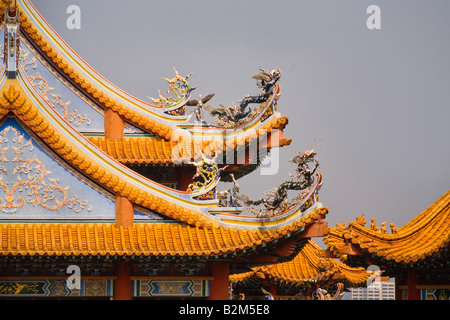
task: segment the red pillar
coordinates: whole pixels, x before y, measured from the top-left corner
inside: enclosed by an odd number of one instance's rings
[[[408,300],[420,300],[420,291],[417,287],[417,276],[415,271],[413,270],[408,270],[407,277]]]
[[[125,228],[129,228],[128,227],[133,225],[134,219],[134,208],[132,203],[126,198],[116,194],[115,199],[115,225],[118,229],[121,226]]]
[[[121,141],[123,139],[124,131],[124,121],[122,117],[116,112],[109,108],[105,110],[104,119],[105,134],[105,138],[111,140],[117,140]],[[115,226],[118,227],[122,226],[126,228],[133,225],[134,211],[133,205],[127,198],[117,195],[116,194],[115,201]]]
[[[112,140],[116,139],[118,140],[122,140],[124,133],[124,121],[122,117],[116,112],[109,108],[105,110],[104,119],[105,138]]]
[[[113,300],[133,300],[132,293],[132,282],[131,278],[132,272],[132,264],[127,257],[126,259],[118,261],[116,267],[116,275],[114,295]]]
[[[214,280],[210,280],[210,295],[208,300],[229,300],[229,262],[225,261],[211,261],[210,264],[210,273],[214,278]]]
[[[186,191],[188,188],[189,184],[193,183],[194,179],[193,178],[196,172],[196,168],[186,167],[182,167],[179,172],[178,181],[178,190]]]
[[[278,299],[277,298],[278,292],[277,286],[275,284],[271,283],[269,287],[269,291],[272,295],[274,300]]]
[[[131,279],[132,271],[132,264],[127,257],[127,259],[118,261],[116,265],[116,274],[114,300],[132,300],[132,283]],[[104,116],[105,138],[112,140],[116,139],[121,140],[123,139],[124,131],[124,120],[118,113],[109,108],[106,108]],[[133,205],[129,200],[122,196],[116,195],[115,200],[115,225],[118,229],[121,226],[125,228],[133,225],[134,210]]]

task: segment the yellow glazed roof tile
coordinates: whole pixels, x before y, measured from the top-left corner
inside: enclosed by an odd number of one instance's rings
[[[159,212],[177,220],[188,222],[192,224],[204,225],[205,221],[201,222],[200,212],[174,204],[170,206],[164,205],[164,200],[155,195],[143,191],[110,172],[108,168],[101,166],[93,159],[86,155],[83,150],[77,148],[53,125],[47,120],[33,104],[28,102],[22,91],[16,89],[16,82],[12,81],[10,85],[4,90],[0,99],[0,117],[5,116],[8,112],[12,112],[19,118],[59,155],[69,163],[95,181],[106,188],[111,190],[115,193],[128,198],[132,202],[142,206]]]
[[[55,49],[37,27],[33,23],[23,10],[20,14],[20,23],[21,29],[27,36],[39,49],[44,56],[69,79],[79,87],[83,92],[97,103],[104,108],[110,109],[116,112],[127,121],[147,131],[155,134],[167,140],[170,140],[175,130],[171,125],[145,115],[131,108],[111,97],[100,88],[86,78],[72,66],[70,62]],[[288,117],[277,117],[271,125],[264,124],[261,129],[269,130],[273,128],[278,128],[282,129],[288,122]],[[254,139],[255,132],[250,131],[242,142],[244,143]],[[285,139],[287,144],[289,139]]]
[[[242,231],[228,234],[226,244],[221,242],[220,232],[207,229],[197,229],[217,227],[219,222],[199,210],[207,206],[199,203],[192,204],[177,198],[178,194],[171,197],[156,187],[150,187],[128,171],[120,171],[122,166],[116,163],[131,160],[167,161],[174,147],[172,142],[166,143],[171,137],[173,128],[166,124],[142,115],[112,99],[92,84],[86,81],[49,43],[23,11],[20,16],[21,28],[29,39],[35,44],[46,58],[60,69],[68,79],[72,81],[100,105],[113,110],[120,114],[124,119],[161,137],[161,141],[146,139],[134,141],[104,140],[99,148],[112,157],[105,157],[104,153],[97,151],[87,139],[80,138],[68,128],[64,127],[44,106],[33,103],[34,97],[27,95],[26,84],[22,86],[19,79],[7,79],[4,84],[0,98],[0,118],[11,112],[27,126],[59,156],[78,171],[118,196],[125,197],[133,203],[157,212],[170,218],[192,225],[193,229],[184,245],[188,246],[202,237],[205,241],[198,244],[206,251],[216,252],[219,245],[226,247],[231,245],[237,248],[245,248],[244,243],[264,243],[265,239],[275,239],[301,229],[315,219],[309,215],[288,223],[280,222],[281,227],[277,227],[262,233]],[[101,252],[115,250],[124,244],[117,241],[117,229],[107,233],[104,226],[94,228],[94,236],[88,232],[86,240],[80,239],[82,230],[75,233],[69,232],[67,244],[62,236],[64,251],[73,246],[73,250],[78,250],[76,243],[87,240],[91,247],[93,238],[100,247],[104,236],[112,237],[113,241],[102,247]],[[160,247],[170,253],[177,252],[169,249],[172,238],[168,237],[169,230],[159,230],[151,236],[155,238],[155,245],[152,250]],[[283,129],[288,121],[288,117],[272,117],[260,125],[260,130]],[[56,240],[63,231],[59,228],[50,230],[50,235],[40,239],[52,250],[56,248]],[[258,138],[253,126],[248,131],[240,141],[235,141],[235,148],[243,146],[250,141]],[[132,242],[127,250],[135,251],[140,245]],[[143,234],[139,234],[140,244],[147,238]],[[281,144],[288,144],[290,139],[280,139]],[[18,236],[17,241],[27,240],[22,238]],[[18,233],[23,229],[15,229]],[[89,251],[93,247],[83,249]],[[14,247],[11,242],[8,246]],[[22,251],[30,249],[26,247]]]
[[[169,164],[173,163],[172,154],[174,147],[177,143],[157,137],[125,137],[121,140],[110,140],[104,137],[92,137],[85,137],[101,150],[122,163],[127,164]],[[193,141],[191,147],[191,161],[195,156],[199,156],[200,148],[202,152],[206,152],[205,148],[214,142],[208,141],[203,141],[202,146],[195,147]],[[236,140],[233,145],[223,142],[223,148],[210,148],[214,151],[219,151],[216,155],[226,153],[232,148],[237,148]],[[280,139],[279,146],[289,145],[292,141],[289,139]],[[250,137],[246,143],[250,143],[259,138],[259,130],[258,133]],[[279,125],[279,120],[287,117],[280,117],[271,122],[270,125],[275,126]]]
[[[276,234],[270,236],[264,233],[262,240],[257,236],[255,231],[245,230],[238,230],[231,228],[201,228],[175,223],[153,223],[135,224],[127,228],[122,227],[118,228],[113,224],[101,224],[97,223],[83,224],[35,224],[0,224],[0,255],[67,255],[125,255],[184,256],[202,256],[232,253],[240,250],[247,249],[272,241],[280,236]],[[229,239],[236,238],[235,244],[230,244]]]
[[[392,224],[391,229],[391,233],[387,233],[385,221],[382,223],[381,228],[375,226],[374,219],[370,227],[365,226],[360,217],[357,222],[350,222],[348,226],[339,225],[335,228],[327,228],[324,241],[331,252],[340,259],[345,260],[349,252],[349,243],[359,246],[364,252],[372,254],[380,258],[385,260],[403,264],[411,264],[429,257],[443,249],[449,246],[450,234],[450,191],[448,191],[429,207],[401,228],[396,228]]]
[[[157,164],[167,164],[171,163],[171,153],[175,145],[170,141],[174,130],[171,126],[160,121],[144,115],[132,109],[110,97],[98,87],[91,83],[70,64],[45,38],[45,37],[31,21],[27,16],[25,12],[21,12],[20,16],[21,28],[27,35],[38,47],[43,55],[48,59],[67,77],[72,81],[84,92],[103,107],[111,109],[118,113],[127,121],[157,135],[164,139],[148,138],[138,138],[135,140],[125,138],[121,141],[110,141],[104,138],[87,138],[92,142],[109,155],[123,163],[130,164],[136,163]],[[265,130],[269,132],[273,129],[283,129],[288,122],[288,118],[278,116],[263,124],[257,132],[250,130],[241,141],[234,141],[233,148],[239,148],[257,139],[259,134]],[[217,143],[217,137],[202,143],[201,148],[203,152],[207,145]],[[281,146],[289,145],[292,139],[281,138],[278,144]],[[223,148],[217,150],[227,150],[231,147],[227,145]]]
[[[126,180],[115,168],[115,163],[101,164],[104,153],[98,155],[93,149],[91,153],[86,152],[86,148],[77,146],[77,139],[84,143],[89,143],[83,136],[68,138],[64,130],[47,119],[39,108],[29,101],[26,93],[17,80],[6,80],[0,99],[0,118],[11,112],[35,133],[39,137],[57,154],[75,168],[94,181],[117,195],[123,196],[133,203],[157,212],[173,219],[190,224],[197,227],[205,227],[218,226],[219,222],[205,215],[194,207],[185,206],[181,203],[173,203],[158,194],[146,189],[136,182]],[[275,236],[282,236],[300,229],[306,224],[310,224],[313,220],[318,218],[318,209],[327,211],[327,207],[315,209],[309,214],[284,225],[281,223],[279,227],[275,227],[272,231]],[[111,152],[120,150],[120,143],[110,143],[105,145]],[[240,236],[230,236],[239,241]],[[258,234],[255,234],[255,241],[259,241]],[[143,150],[140,157],[144,157]]]
[[[261,267],[252,268],[252,271],[239,274],[234,274],[230,276],[230,281],[237,283],[249,281],[251,278],[256,277],[263,279],[271,279],[292,285],[302,285],[308,282],[314,282],[320,280],[328,280],[345,281],[353,285],[364,284],[370,275],[364,268],[351,268],[340,262],[330,258],[326,258],[323,250],[310,239],[300,251],[295,258],[287,262],[279,263]]]

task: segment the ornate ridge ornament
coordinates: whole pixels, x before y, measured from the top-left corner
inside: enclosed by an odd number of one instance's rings
[[[200,95],[199,100],[191,100],[185,105],[197,107],[194,113],[198,122],[205,122],[203,118],[203,110],[208,111],[211,116],[219,116],[215,123],[216,127],[231,128],[236,127],[247,123],[253,119],[258,115],[262,114],[261,122],[263,121],[276,111],[276,106],[279,95],[276,84],[281,77],[281,73],[279,69],[270,71],[261,68],[261,72],[254,74],[253,78],[257,80],[257,85],[260,89],[259,95],[248,95],[239,101],[239,105],[232,104],[228,107],[221,105],[218,109],[211,105],[205,105],[215,94],[208,94],[203,100]],[[259,106],[253,109],[249,108],[249,104],[259,104]],[[273,100],[268,110],[268,102],[272,96]]]
[[[230,189],[219,192],[217,196],[219,201],[218,206],[221,207],[241,207],[244,205],[243,204],[239,197],[239,192],[240,188],[238,183],[237,183],[235,179],[234,174],[231,173],[230,176],[233,182],[233,187]]]
[[[4,41],[3,56],[6,67],[7,73],[8,78],[15,78],[18,70],[19,51],[20,45],[19,31],[20,27],[20,10],[16,5],[12,6],[11,3],[8,3],[8,7],[4,11]]]
[[[338,283],[337,284],[337,289],[334,295],[333,296],[324,289],[319,287],[319,288],[314,291],[311,295],[312,300],[340,300],[343,298],[344,292],[344,284],[340,282]]]
[[[260,72],[251,77],[257,80],[257,85],[260,89],[260,94],[256,96],[252,96],[248,95],[244,97],[244,99],[240,101],[240,107],[241,111],[245,110],[249,103],[261,103],[265,102],[269,98],[273,91],[275,85],[281,77],[281,71],[278,69],[270,71],[260,68],[261,72]]]
[[[220,174],[226,167],[219,169],[217,164],[215,158],[209,159],[202,154],[201,160],[197,162],[189,162],[193,165],[198,169],[192,179],[202,178],[202,180],[191,183],[188,187],[188,192],[190,192],[194,195],[197,196],[206,194],[210,191],[210,195],[197,200],[215,199],[215,190],[216,186],[220,180]]]
[[[158,89],[159,98],[155,99],[151,97],[149,97],[158,107],[162,108],[165,114],[177,116],[184,116],[186,111],[185,106],[186,102],[189,100],[191,92],[197,88],[195,87],[191,89],[188,80],[192,73],[189,74],[185,77],[181,77],[178,72],[174,67],[175,77],[171,79],[166,78],[162,78],[169,83],[169,89],[165,92],[171,96],[164,97]]]
[[[319,162],[314,158],[317,153],[313,150],[300,153],[289,161],[297,164],[296,172],[290,175],[292,179],[283,182],[278,187],[273,189],[269,192],[265,192],[266,197],[258,200],[250,200],[248,196],[244,194],[237,197],[247,206],[253,206],[264,205],[265,209],[263,210],[257,210],[253,208],[248,208],[249,211],[257,215],[257,217],[271,217],[282,213],[292,207],[299,204],[304,201],[306,196],[311,193],[315,179],[314,174],[319,166]],[[291,201],[288,200],[287,190],[303,190],[300,194]],[[314,204],[314,200],[310,198],[303,205],[302,209],[305,210]],[[315,163],[314,168],[309,168],[308,163]],[[313,195],[317,198],[317,192]]]

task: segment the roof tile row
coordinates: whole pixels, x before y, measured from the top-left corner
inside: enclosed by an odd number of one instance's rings
[[[266,266],[252,268],[252,271],[244,273],[231,275],[230,280],[235,283],[239,283],[246,282],[255,277],[262,279],[268,279],[289,285],[303,285],[308,282],[315,282],[318,280],[328,281],[329,280],[345,281],[353,285],[364,284],[370,275],[364,268],[352,268],[340,262],[330,258],[326,258],[323,250],[310,239],[299,252],[295,258],[287,262],[279,263]]]
[[[324,240],[331,252],[342,260],[348,259],[349,249],[348,243],[359,246],[363,251],[389,261],[401,264],[408,264],[415,263],[432,255],[449,246],[450,238],[450,191],[448,191],[428,208],[401,228],[396,228],[392,226],[392,233],[388,234],[385,230],[379,230],[373,227],[366,227],[360,222],[350,222],[347,227],[340,225],[335,228],[327,228]]]

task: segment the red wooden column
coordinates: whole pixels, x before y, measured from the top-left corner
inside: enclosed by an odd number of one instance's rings
[[[116,275],[114,295],[113,300],[133,300],[132,293],[132,282],[131,278],[132,272],[132,264],[127,257],[126,259],[118,261],[116,267]]]
[[[210,295],[208,300],[229,300],[229,261],[211,261],[210,264],[210,273],[214,278],[214,280],[210,280]]]
[[[125,228],[129,228],[128,227],[133,225],[134,219],[134,208],[132,203],[126,198],[116,194],[115,199],[115,227],[120,228],[121,226]]]
[[[415,270],[410,269],[412,270],[408,270],[407,277],[408,300],[420,300],[420,291],[417,287],[417,276]]]
[[[132,264],[127,257],[126,259],[118,261],[116,265],[116,274],[114,300],[132,300],[132,282],[131,278],[132,272]],[[104,121],[105,139],[122,141],[124,134],[124,127],[125,127],[123,118],[116,112],[109,108],[106,108],[104,116]],[[117,194],[115,195],[115,227],[118,228],[122,227],[126,228],[133,225],[134,215],[134,211],[133,204],[126,198]]]
[[[105,110],[104,119],[105,138],[111,140],[117,140],[122,141],[124,134],[124,121],[122,117],[116,112],[109,108]],[[128,199],[119,195],[115,195],[115,226],[119,228],[121,225],[125,228],[133,225],[134,214],[134,210],[133,205]]]
[[[109,108],[107,108],[104,115],[104,122],[105,138],[112,140],[116,139],[121,140],[122,140],[124,132],[124,121],[122,117],[116,112]]]
[[[276,285],[272,283],[271,283],[269,287],[269,291],[272,295],[274,300],[276,300],[278,293],[278,289]]]
[[[196,173],[196,169],[195,168],[187,167],[180,167],[180,170],[178,174],[178,190],[186,191],[188,187],[193,181],[193,177]]]

